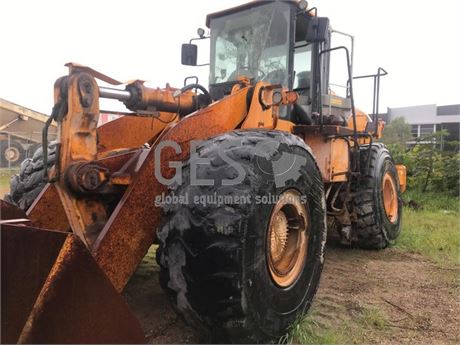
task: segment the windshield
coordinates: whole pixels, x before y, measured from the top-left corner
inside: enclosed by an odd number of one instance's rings
[[[287,4],[280,2],[273,2],[266,5],[254,7],[245,11],[214,19],[211,22],[211,61],[210,84],[215,84],[237,80],[238,76],[246,76],[257,81],[262,80],[275,84],[281,84],[288,87],[289,27],[290,9]]]

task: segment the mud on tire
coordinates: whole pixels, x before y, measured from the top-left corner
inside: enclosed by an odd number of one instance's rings
[[[191,156],[182,173],[183,184],[172,189],[173,195],[187,197],[188,203],[176,203],[165,206],[167,220],[157,234],[161,244],[156,258],[161,269],[160,283],[170,298],[175,309],[190,323],[209,331],[212,341],[253,343],[272,340],[285,334],[292,322],[309,308],[318,285],[323,263],[323,254],[326,235],[324,191],[320,174],[313,157],[305,143],[297,137],[281,132],[252,130],[231,132],[208,140],[198,147],[197,154]],[[295,190],[306,197],[308,245],[305,263],[295,281],[289,286],[284,288],[277,285],[270,274],[267,262],[267,231],[274,204],[255,203],[255,198],[270,195],[278,196],[288,189]],[[273,173],[273,163],[282,157],[283,152],[298,157],[304,162],[298,169],[298,173],[280,186]],[[233,166],[218,156],[219,148],[224,145],[228,158],[239,163],[244,170],[244,181],[234,186],[223,185],[222,179],[237,179],[238,173]],[[213,186],[198,186],[190,184],[190,162],[200,158],[210,159],[210,165],[200,164],[197,168],[197,178],[214,180]],[[219,204],[210,202],[205,205],[193,202],[214,195],[232,196],[234,201],[251,195],[251,202]],[[255,149],[258,144],[264,147],[263,154]]]
[[[44,163],[43,160],[43,151],[40,146],[35,152],[32,157],[24,160],[21,164],[19,173],[13,176],[10,181],[10,192],[5,196],[5,200],[18,206],[25,211],[29,208],[35,199],[44,187],[46,183],[43,178]],[[55,143],[51,143],[48,148],[48,159],[47,163],[48,167],[53,165],[56,157],[55,154],[56,147]]]
[[[360,165],[362,177],[352,182],[352,191],[354,194],[353,204],[357,215],[357,219],[353,226],[353,243],[360,248],[369,249],[382,249],[386,247],[399,236],[400,231],[402,212],[402,201],[399,183],[398,174],[393,160],[389,151],[383,143],[372,144],[370,150],[368,145],[361,145],[361,158]],[[396,189],[396,201],[397,212],[393,217],[389,217],[385,210],[383,191],[383,180],[386,174],[392,179]]]

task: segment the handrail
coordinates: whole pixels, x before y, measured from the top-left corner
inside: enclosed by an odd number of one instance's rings
[[[376,134],[378,130],[378,117],[379,109],[380,87],[380,78],[381,76],[385,76],[389,73],[384,69],[385,68],[379,67],[376,74],[372,74],[353,77],[353,79],[355,79],[374,78],[374,82],[373,101],[373,120],[375,124],[375,129],[374,133]]]
[[[350,58],[350,54],[348,48],[343,46],[336,47],[324,50],[319,53],[319,58],[323,54],[332,52],[333,51],[342,49],[345,50],[347,61],[348,80],[351,105],[352,116],[353,124],[353,140],[355,144],[354,147],[355,154],[354,155],[354,161],[353,163],[355,172],[359,169],[359,146],[357,128],[356,112],[355,107],[354,101],[353,86],[352,80],[353,80],[352,74],[352,70]],[[321,95],[320,96],[320,130],[322,130],[323,126],[323,115],[322,108]],[[320,94],[321,94],[321,83],[319,86]]]

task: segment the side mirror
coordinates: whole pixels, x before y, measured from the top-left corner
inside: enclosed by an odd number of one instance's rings
[[[197,64],[197,45],[191,44],[182,44],[181,55],[181,63],[184,65],[192,66],[196,66]]]
[[[311,17],[308,23],[307,31],[306,36],[306,42],[326,42],[329,38],[329,18],[325,17]]]

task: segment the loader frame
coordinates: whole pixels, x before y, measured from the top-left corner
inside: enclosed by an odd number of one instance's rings
[[[280,107],[292,107],[298,99],[297,93],[277,85],[240,76],[232,84],[228,95],[212,103],[209,93],[199,85],[187,85],[181,89],[170,88],[149,88],[141,81],[122,83],[90,68],[75,64],[68,64],[69,74],[58,79],[54,86],[54,105],[52,114],[43,131],[44,178],[49,182],[25,214],[1,201],[2,270],[2,301],[9,300],[7,306],[2,308],[2,332],[8,335],[1,341],[34,343],[133,342],[144,341],[141,327],[119,294],[123,289],[152,244],[157,242],[157,229],[162,224],[163,210],[154,203],[156,197],[169,192],[168,187],[158,178],[171,179],[176,172],[172,162],[182,162],[190,156],[191,143],[209,138],[238,129],[251,129],[284,131],[300,137],[311,147],[325,185],[330,214],[348,225],[353,217],[346,205],[350,198],[349,182],[360,174],[359,158],[360,144],[372,144],[373,137],[379,137],[383,125],[377,121],[374,132],[366,132],[367,115],[354,109],[351,68],[348,51],[346,51],[352,114],[346,126],[325,123],[323,113],[321,75],[313,77],[319,93],[314,96],[314,110],[318,111],[320,122],[316,125],[298,124],[280,117]],[[121,113],[123,117],[97,128],[100,98],[116,99],[123,102],[130,111]],[[53,167],[47,171],[47,131],[53,120],[58,126],[57,160]],[[25,256],[17,261],[17,253],[10,249],[3,257],[4,243],[12,243],[11,248],[18,248]],[[126,85],[124,90],[98,86],[98,80],[114,85]],[[337,48],[320,50],[316,43],[317,59]],[[88,315],[96,315],[102,311],[105,320],[89,319]],[[343,194],[340,208],[335,207],[338,193]],[[32,287],[24,285],[24,277],[35,282]],[[26,302],[18,305],[18,296],[26,295]],[[35,257],[40,257],[39,263],[33,267]],[[93,294],[90,288],[92,283],[96,287]],[[8,273],[11,277],[3,288]]]

